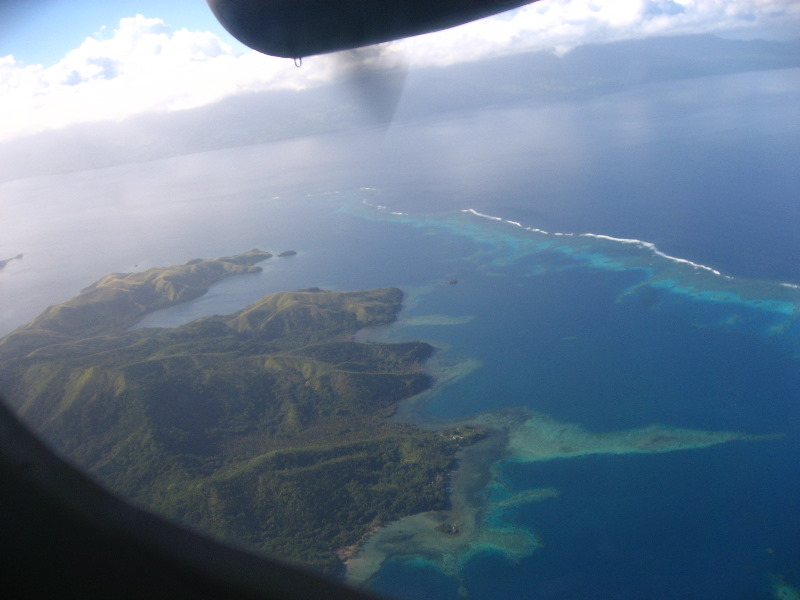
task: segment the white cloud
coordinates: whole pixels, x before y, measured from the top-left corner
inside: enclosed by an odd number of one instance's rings
[[[475,22],[431,36],[408,40],[402,43],[417,63],[446,65],[467,60],[476,60],[489,55],[507,54],[530,50],[552,50],[560,53],[581,45],[655,36],[700,33],[743,33],[751,31],[764,36],[780,30],[796,36],[800,31],[800,0],[542,0],[502,16]]]
[[[277,88],[304,88],[328,80],[335,72],[335,60],[326,56],[307,59],[302,69],[296,69],[290,60],[264,56],[255,52],[238,53],[211,32],[171,30],[162,20],[139,15],[121,20],[117,29],[88,38],[52,67],[19,64],[12,56],[0,57],[0,115],[0,140],[80,122],[122,119],[135,114],[157,110],[178,110],[206,104],[238,93]],[[537,49],[564,52],[578,45],[657,35],[708,32],[768,32],[772,30],[800,31],[800,0],[543,0],[519,10],[435,34],[404,40],[390,45],[389,52],[404,52],[413,65],[446,65],[496,55]]]
[[[230,95],[250,90],[298,86],[297,73],[307,80],[313,73],[298,73],[291,63],[252,52],[239,55],[212,33],[183,30],[172,31],[160,20],[138,16],[120,20],[119,27],[107,38],[90,37],[53,66],[21,65],[12,56],[0,57],[0,113],[15,117],[0,121],[0,139],[65,126],[72,123],[116,119],[151,110],[177,110],[210,103]]]

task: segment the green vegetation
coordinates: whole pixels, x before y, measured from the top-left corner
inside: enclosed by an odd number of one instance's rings
[[[215,281],[232,274],[253,272],[268,253],[253,251],[244,255],[131,274],[109,274],[70,301],[48,308],[40,317],[0,341],[0,384],[18,411],[53,447],[126,498],[219,537],[331,573],[341,572],[342,560],[373,529],[405,515],[447,507],[446,478],[459,448],[478,439],[483,433],[467,426],[441,434],[386,420],[398,402],[429,387],[431,380],[420,368],[434,349],[422,342],[389,344],[352,342],[352,335],[361,328],[393,322],[401,307],[402,293],[394,288],[349,292],[327,292],[317,288],[273,294],[234,314],[200,319],[174,329],[126,330],[146,312],[200,295]]]
[[[122,274],[118,273],[109,274],[81,291],[79,295],[69,301],[50,307],[30,323],[18,329],[4,340],[6,344],[42,331],[63,335],[83,337],[122,332],[136,323],[144,314],[202,296],[212,284],[230,276],[262,271],[254,264],[271,257],[270,253],[255,249],[239,255],[211,260],[194,259],[183,265],[161,268],[153,268],[143,272]]]

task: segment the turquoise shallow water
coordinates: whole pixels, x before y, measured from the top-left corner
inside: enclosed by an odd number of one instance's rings
[[[150,316],[146,325],[173,326],[201,315],[233,312],[269,292],[316,286],[339,290],[399,285],[406,293],[406,307],[398,324],[364,337],[429,340],[440,348],[430,368],[462,374],[404,414],[423,423],[519,406],[538,414],[512,451],[497,456],[488,485],[477,493],[476,527],[491,533],[435,562],[406,552],[387,559],[367,586],[398,598],[685,599],[773,599],[778,580],[800,587],[800,423],[798,228],[796,158],[800,138],[799,81],[794,70],[677,82],[574,102],[483,113],[444,128],[416,125],[391,129],[379,150],[368,140],[319,137],[5,183],[0,214],[12,226],[0,241],[4,258],[25,253],[0,273],[0,332],[7,332],[104,275],[238,253],[256,247],[276,252],[295,248],[297,257],[267,260],[262,274],[225,281],[195,302]],[[516,555],[500,542],[514,535],[521,541]],[[433,156],[425,147],[430,147],[470,151]],[[781,438],[749,439],[738,434],[784,434]],[[349,143],[362,149],[348,162]],[[552,138],[570,141],[552,149]]]
[[[374,590],[398,597],[470,597],[604,598],[771,597],[771,575],[794,572],[800,552],[800,505],[797,385],[800,381],[796,313],[800,291],[780,285],[728,277],[706,268],[662,256],[646,245],[595,238],[561,237],[557,244],[542,243],[553,236],[467,213],[412,218],[375,211],[366,218],[396,218],[423,235],[467,237],[476,247],[459,262],[442,256],[459,283],[434,286],[417,296],[399,324],[381,335],[385,338],[426,338],[444,345],[446,360],[477,359],[482,366],[434,396],[416,416],[420,420],[453,418],[481,411],[522,406],[562,422],[579,423],[590,432],[615,432],[653,425],[758,434],[783,433],[781,438],[659,453],[607,454],[531,462],[510,457],[499,463],[486,500],[500,487],[505,495],[552,487],[558,496],[483,515],[496,526],[534,532],[544,546],[513,563],[491,546],[472,555],[455,576],[438,572],[436,565],[407,558],[388,562],[369,583]],[[431,248],[416,246],[430,264],[440,260]],[[431,324],[423,315],[449,316],[452,324]]]
[[[495,465],[492,482],[484,489],[480,517],[490,529],[531,534],[542,546],[510,560],[504,548],[478,544],[453,557],[450,568],[406,553],[387,560],[367,584],[373,590],[399,598],[577,598],[772,598],[773,575],[794,581],[800,549],[800,466],[800,407],[797,392],[800,375],[800,340],[796,313],[800,290],[775,283],[737,278],[663,255],[648,245],[588,236],[558,236],[468,212],[409,215],[379,207],[379,191],[364,190],[298,202],[281,217],[295,232],[296,257],[266,261],[264,274],[218,284],[204,299],[151,316],[149,325],[173,325],[202,314],[229,312],[236,304],[272,291],[317,285],[337,289],[400,285],[406,293],[406,308],[397,324],[362,336],[368,339],[425,339],[440,347],[432,369],[468,363],[473,369],[436,392],[406,415],[422,423],[469,416],[479,412],[523,407],[557,423],[576,424],[591,434],[623,434],[651,426],[749,434],[785,434],[777,439],[727,441],[672,451],[632,451],[625,441],[604,452],[602,443],[586,455],[533,461],[506,453]],[[539,489],[554,490],[543,498],[502,504],[506,500]]]
[[[399,286],[406,292],[406,308],[397,324],[365,337],[429,340],[440,348],[432,368],[469,364],[473,370],[436,392],[410,414],[419,421],[460,418],[483,411],[522,407],[562,424],[578,424],[588,433],[628,432],[656,424],[668,428],[786,435],[780,439],[744,440],[669,452],[631,452],[629,441],[604,454],[602,441],[585,455],[542,461],[500,457],[479,516],[491,529],[531,536],[542,546],[509,559],[506,549],[481,542],[452,557],[449,567],[407,555],[388,559],[367,584],[373,590],[399,598],[591,598],[772,598],[773,575],[796,584],[800,543],[799,390],[800,366],[796,312],[800,290],[776,282],[747,280],[664,255],[646,244],[587,236],[554,235],[469,212],[398,214],[379,208],[381,191],[361,190],[291,201],[251,198],[241,201],[240,210],[259,217],[263,226],[220,244],[223,255],[255,246],[272,250],[297,249],[295,258],[267,260],[263,274],[221,282],[203,299],[148,317],[147,326],[173,326],[201,315],[231,312],[269,292],[314,286],[341,289]],[[555,490],[552,496],[500,507],[498,501],[543,488]],[[189,236],[173,250],[178,262],[200,254]]]

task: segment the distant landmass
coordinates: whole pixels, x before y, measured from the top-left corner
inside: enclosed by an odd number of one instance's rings
[[[488,496],[486,490],[501,485],[492,466],[501,460],[528,462],[573,459],[593,455],[659,453],[702,448],[737,441],[773,440],[780,436],[655,426],[597,433],[523,409],[488,412],[439,425],[439,431],[389,419],[401,401],[430,388],[434,381],[422,368],[435,349],[425,342],[353,342],[353,335],[363,328],[393,323],[402,307],[403,293],[396,287],[335,293],[316,288],[270,294],[234,314],[201,318],[176,328],[130,328],[146,313],[203,295],[210,285],[232,275],[254,273],[270,253],[256,249],[240,255],[127,274],[107,275],[72,299],[46,309],[39,317],[0,340],[0,386],[19,415],[59,452],[116,492],[133,502],[225,540],[364,585],[388,559],[411,560],[421,557],[463,586],[464,570],[472,556],[489,548],[513,562],[543,547],[537,533],[522,527],[511,527],[500,518],[509,508],[558,498],[559,489],[544,487]],[[416,323],[461,324],[471,320],[429,315]]]
[[[407,79],[403,105],[394,118],[396,123],[468,111],[612,92],[638,85],[670,80],[753,71],[800,67],[800,41],[731,40],[705,34],[627,40],[603,44],[587,44],[558,57],[550,52],[534,51],[448,66],[414,69],[414,76]],[[330,93],[348,93],[346,81],[297,92],[293,90],[256,92],[230,97],[210,105],[166,113],[154,112],[118,122],[85,123],[54,131],[40,133],[0,144],[0,181],[175,156],[210,150],[330,134],[364,126],[364,112],[357,103],[330,103]],[[62,152],[62,148],[78,137],[94,150],[91,154]],[[256,122],[250,117],[268,102],[271,118]],[[201,126],[206,134],[200,138],[186,133],[196,131]],[[314,119],[300,118],[296,115],[315,115]],[[27,158],[35,153],[36,162]]]
[[[134,324],[145,314],[196,298],[206,293],[209,287],[227,277],[248,273],[256,273],[263,270],[255,264],[271,257],[270,253],[255,249],[239,255],[211,260],[194,259],[182,265],[163,268],[155,268],[135,273],[115,273],[107,275],[83,290],[74,298],[58,305],[51,306],[30,323],[18,329],[2,342],[15,346],[20,343],[19,339],[49,333],[59,336],[89,337],[96,335],[123,332]]]
[[[333,574],[342,574],[344,563],[369,533],[403,516],[447,507],[447,478],[459,449],[482,437],[481,428],[465,426],[441,433],[387,420],[399,401],[429,388],[432,379],[421,368],[434,349],[424,342],[364,343],[351,341],[358,329],[393,322],[401,308],[402,292],[395,288],[333,293],[316,288],[271,294],[233,315],[202,318],[174,329],[129,329],[146,313],[200,296],[214,283],[226,277],[261,270],[256,264],[272,255],[254,249],[246,254],[133,273],[107,275],[70,300],[48,308],[39,317],[0,340],[0,385],[21,417],[59,452],[129,500],[221,538]]]

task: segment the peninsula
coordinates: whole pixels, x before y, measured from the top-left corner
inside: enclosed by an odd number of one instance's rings
[[[392,288],[333,293],[316,288],[271,294],[233,315],[202,318],[173,329],[151,328],[129,330],[146,313],[199,296],[221,278],[255,272],[268,253],[256,250],[241,255],[133,273],[107,275],[70,300],[54,306],[0,341],[0,386],[20,416],[62,454],[125,498],[223,539],[332,574],[343,574],[343,562],[369,533],[401,517],[447,507],[447,478],[459,450],[479,437],[477,429],[437,432],[387,420],[398,402],[429,387],[432,379],[421,368],[434,349],[424,342],[366,343],[351,341],[358,329],[393,322],[402,307],[402,291]]]

